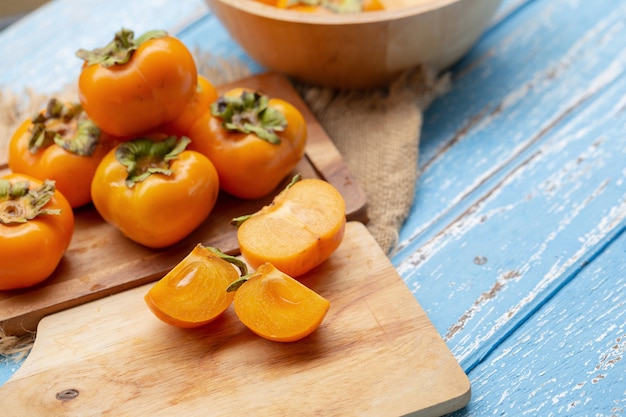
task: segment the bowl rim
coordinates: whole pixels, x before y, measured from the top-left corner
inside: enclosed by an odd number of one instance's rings
[[[234,8],[246,13],[273,20],[299,24],[303,24],[326,25],[330,26],[386,22],[392,20],[400,19],[428,13],[439,10],[450,5],[463,2],[465,0],[430,0],[416,5],[412,5],[387,9],[379,11],[370,11],[361,13],[329,15],[325,14],[322,15],[290,10],[285,10],[274,7],[255,0],[206,0],[210,10],[212,2],[221,3],[228,7]]]

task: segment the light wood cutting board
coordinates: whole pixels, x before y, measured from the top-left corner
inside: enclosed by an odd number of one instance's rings
[[[34,348],[20,369],[0,390],[1,415],[8,417],[46,416],[361,416],[442,415],[465,406],[470,398],[469,380],[420,306],[364,226],[357,222],[349,222],[344,242],[328,261],[303,278],[303,282],[331,301],[330,311],[319,329],[302,341],[286,344],[271,342],[255,336],[238,321],[231,306],[222,319],[203,328],[190,330],[177,329],[161,322],[150,313],[142,299],[151,284],[135,288],[48,316],[40,322]]]

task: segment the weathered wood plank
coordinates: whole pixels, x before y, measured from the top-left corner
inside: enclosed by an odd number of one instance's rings
[[[531,2],[488,33],[469,59],[456,69],[455,90],[438,101],[427,114],[422,156],[424,172],[418,185],[416,204],[402,234],[403,246],[393,261],[467,371],[532,313],[567,277],[568,268],[590,256],[626,218],[626,197],[624,159],[626,148],[625,103],[626,29],[623,24],[626,9],[611,2],[577,3],[565,2]]]
[[[426,113],[421,141],[419,167],[422,176],[416,187],[415,205],[401,233],[401,242],[396,259],[400,260],[438,232],[453,219],[482,197],[485,183],[499,180],[518,165],[514,159],[534,145],[539,146],[545,135],[590,96],[603,94],[603,86],[622,73],[626,37],[623,22],[626,4],[617,7],[613,1],[583,2],[554,1],[550,2],[531,2],[507,17],[506,24],[500,24],[490,30],[463,61],[453,69],[453,90],[432,104]]]
[[[253,74],[261,73],[265,69],[249,57],[243,50],[230,36],[224,27],[215,16],[215,15],[209,12],[193,24],[186,27],[175,34],[189,47],[193,50],[208,54],[208,58],[215,58],[220,61],[212,62],[216,67],[218,63],[225,66],[225,72],[236,70],[236,67],[242,66]]]
[[[626,368],[626,267],[624,260],[626,236],[623,232],[595,259],[522,325],[479,365],[470,373],[474,401],[456,416],[513,415],[569,415],[623,415],[626,410],[625,380]]]
[[[624,352],[624,229],[626,212],[625,128],[626,4],[608,0],[589,2],[561,0],[548,1],[505,0],[491,28],[472,51],[453,71],[453,90],[428,108],[420,148],[421,179],[417,185],[415,206],[401,233],[401,245],[392,261],[472,379],[474,393],[469,407],[458,415],[511,414],[622,414],[626,406],[623,401]],[[173,7],[160,3],[136,16],[111,18],[116,3],[121,10],[141,10],[143,6],[115,0],[99,11],[99,16],[87,16],[84,30],[56,28],[55,42],[77,32],[85,34],[73,41],[79,48],[99,44],[124,23],[140,31],[171,20],[169,29],[193,45],[209,49],[216,56],[245,57],[229,39],[220,24],[208,15],[197,21],[195,9],[204,7],[202,0],[182,0]],[[44,75],[39,72],[50,66],[51,55],[73,61],[74,45],[64,51],[41,44],[41,51],[32,52],[32,43],[3,34],[12,44],[0,43],[0,57],[17,65],[0,73],[18,91],[28,84],[45,92],[61,89],[79,68],[54,68]],[[75,16],[78,0],[55,0],[52,4]],[[33,22],[45,28],[47,16]],[[0,385],[4,373],[8,367],[0,366]],[[72,16],[74,25],[84,24]]]
[[[0,48],[0,60],[3,64],[0,80],[0,87],[21,94],[26,87],[42,94],[55,93],[63,90],[77,79],[82,63],[75,55],[76,50],[80,48],[89,49],[102,46],[111,40],[115,32],[124,27],[134,30],[137,35],[152,29],[164,29],[175,34],[209,12],[204,0],[177,0],[174,5],[169,0],[155,0],[148,2],[130,2],[122,0],[111,0],[92,3],[86,7],[81,0],[56,0],[47,4],[6,29],[2,32]]]

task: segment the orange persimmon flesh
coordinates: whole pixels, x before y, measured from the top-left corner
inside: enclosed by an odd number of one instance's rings
[[[237,236],[242,256],[254,269],[266,262],[272,263],[276,268],[292,277],[299,277],[325,261],[339,246],[344,236],[346,220],[345,213],[345,201],[337,189],[326,181],[318,179],[304,179],[294,183],[275,197],[273,202],[251,215],[238,226]]]
[[[357,9],[362,12],[378,11],[386,9],[381,0],[361,0],[355,3],[348,0],[339,0],[323,2],[321,1],[315,2],[300,0],[301,1],[287,0],[256,0],[258,1],[278,8],[308,13],[333,14],[350,13],[354,13]],[[342,7],[344,10],[342,13]]]
[[[239,273],[229,261],[225,260],[209,248],[198,244],[185,258],[172,269],[150,289],[144,298],[149,308],[156,317],[166,323],[177,327],[186,328],[198,327],[207,324],[217,318],[229,307],[233,300],[235,294],[226,291],[227,287],[239,278]]]
[[[291,342],[299,340],[307,336],[317,329],[324,319],[330,307],[329,301],[297,280],[285,274],[269,263],[264,263],[235,291],[234,302],[234,310],[240,321],[254,333],[263,338],[278,342]]]

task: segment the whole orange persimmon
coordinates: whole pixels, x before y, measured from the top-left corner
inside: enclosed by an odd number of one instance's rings
[[[203,153],[214,163],[219,175],[221,189],[234,196],[245,199],[256,199],[269,195],[289,174],[303,157],[307,138],[307,127],[303,115],[296,107],[284,100],[270,97],[259,92],[241,88],[236,88],[228,91],[215,102],[207,112],[195,122],[189,133],[191,140],[190,149]]]
[[[104,157],[95,173],[91,189],[93,204],[100,215],[110,224],[118,228],[125,236],[138,243],[151,248],[162,248],[179,242],[193,231],[209,216],[217,200],[219,189],[219,181],[216,170],[210,160],[200,153],[186,149],[190,139],[170,136],[165,138],[154,138],[142,137],[121,143],[114,148]]]
[[[0,178],[0,290],[7,290],[31,287],[45,280],[54,272],[64,255],[72,239],[74,228],[74,217],[72,209],[66,199],[55,187],[53,181],[41,181],[28,175],[13,173]]]
[[[54,180],[56,188],[60,190],[74,209],[91,202],[91,182],[98,165],[104,156],[116,144],[116,139],[102,131],[88,118],[78,103],[62,102],[53,98],[48,103],[46,107],[34,116],[25,120],[16,130],[10,139],[8,151],[8,166],[14,172],[23,173],[42,180]]]
[[[150,31],[135,39],[133,31],[123,29],[116,33],[113,41],[104,47],[89,51],[81,49],[75,54],[84,61],[78,82],[78,89],[80,102],[88,116],[104,131],[119,137],[132,137],[174,120],[180,116],[195,93],[197,84],[197,68],[192,54],[182,42],[163,31]]]

